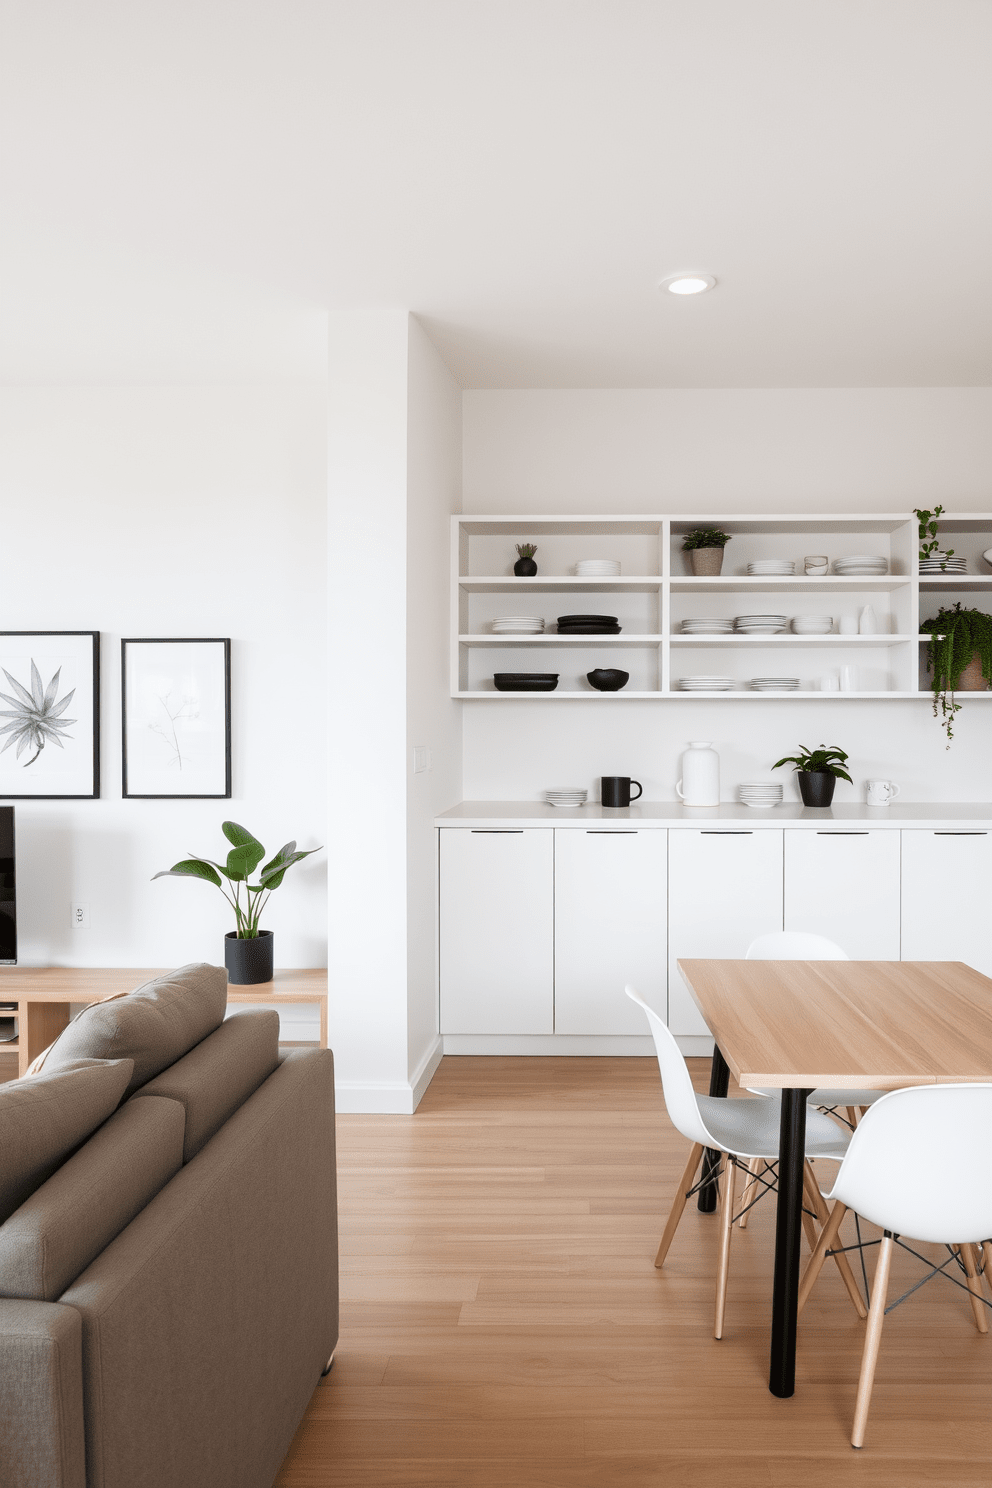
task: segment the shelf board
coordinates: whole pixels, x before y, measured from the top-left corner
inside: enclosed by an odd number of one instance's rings
[[[992,574],[985,576],[978,575],[944,576],[920,575],[919,582],[921,590],[930,590],[951,589],[961,592],[992,592]]]
[[[467,634],[458,636],[459,643],[467,647],[529,646],[574,647],[625,647],[657,647],[665,638],[660,635],[563,635],[551,634],[516,636],[500,636],[489,634]]]
[[[822,692],[818,690],[800,690],[784,693],[761,693],[743,688],[731,692],[645,691],[622,690],[608,693],[560,690],[549,693],[509,693],[494,691],[459,691],[451,694],[455,699],[477,701],[576,701],[658,700],[665,701],[753,701],[763,703],[773,700],[793,699],[831,701],[868,700],[917,700],[932,703],[931,691],[882,691]],[[982,692],[960,692],[955,694],[955,700],[961,702],[986,699],[992,701],[992,691]]]
[[[867,577],[850,578],[831,575],[817,578],[803,575],[776,577],[759,577],[743,575],[697,576],[671,577],[671,593],[703,593],[726,592],[754,593],[766,591],[796,593],[825,593],[888,592],[913,583],[911,575],[888,575],[875,578]]]
[[[793,633],[781,633],[776,635],[690,635],[674,634],[670,637],[671,646],[708,647],[732,646],[737,647],[796,646],[835,647],[885,647],[914,642],[916,636],[885,633],[866,635],[844,635],[832,633],[804,636]]]
[[[462,591],[477,593],[504,593],[508,591],[524,592],[528,590],[551,593],[585,592],[606,593],[641,592],[653,593],[659,591],[663,582],[661,575],[622,577],[610,579],[586,578],[563,575],[539,576],[531,577],[503,576],[459,576],[457,582]]]

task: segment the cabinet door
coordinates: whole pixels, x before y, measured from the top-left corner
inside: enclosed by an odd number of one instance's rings
[[[959,960],[992,977],[992,944],[989,937],[989,906],[992,901],[992,836],[984,832],[917,830],[902,831],[902,958],[908,960]]]
[[[677,971],[678,958],[743,958],[754,937],[783,929],[783,831],[713,829],[670,830],[669,835],[669,1026],[676,1035],[706,1034],[710,1032]]]
[[[788,830],[785,834],[785,899],[784,928],[788,931],[804,931],[823,935],[836,942],[852,960],[900,959],[900,833],[895,830],[856,831],[802,829]]]
[[[553,1030],[553,830],[531,829],[525,831],[446,829],[440,831],[440,1023],[442,1034],[551,1034]]]
[[[644,1013],[624,995],[624,985],[630,981],[652,1005],[665,1014],[667,978],[667,833],[663,830],[568,830],[555,831],[555,1033],[580,1035],[647,1034]]]

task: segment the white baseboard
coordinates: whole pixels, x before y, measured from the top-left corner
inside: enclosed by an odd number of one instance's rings
[[[436,1036],[432,1045],[425,1054],[418,1067],[411,1075],[412,1109],[416,1110],[440,1063],[444,1052],[441,1038]]]
[[[416,1110],[441,1060],[443,1052],[440,1038],[436,1038],[433,1044],[427,1051],[408,1081],[371,1081],[367,1082],[335,1080],[336,1110],[338,1114],[385,1114],[412,1115]]]
[[[622,1057],[652,1057],[655,1053],[653,1039],[648,1035],[606,1036],[567,1036],[563,1035],[531,1036],[511,1035],[493,1036],[471,1035],[444,1035],[443,1040],[444,1055],[457,1056]],[[713,1039],[702,1036],[687,1036],[676,1039],[686,1057],[711,1057],[713,1049]]]

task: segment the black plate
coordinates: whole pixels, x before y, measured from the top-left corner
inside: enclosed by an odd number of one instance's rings
[[[577,615],[567,615],[558,617],[558,623],[587,623],[596,622],[608,624],[618,624],[618,618],[599,614],[589,614]]]
[[[510,674],[494,674],[494,683],[496,690],[507,692],[550,692],[556,690],[558,683],[558,676],[537,676],[533,674],[516,675]]]
[[[563,626],[559,625],[558,633],[562,635],[592,635],[615,634],[621,633],[621,627],[617,625],[608,626],[604,625],[575,625]]]

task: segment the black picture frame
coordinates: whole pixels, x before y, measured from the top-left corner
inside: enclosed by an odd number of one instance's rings
[[[146,637],[121,639],[122,798],[129,799],[226,799],[232,795],[231,638]]]
[[[100,795],[100,631],[0,631],[0,800],[98,799]],[[33,757],[20,765],[20,755],[36,751]],[[41,768],[30,777],[23,774],[37,763]],[[67,707],[74,716],[66,719]]]

